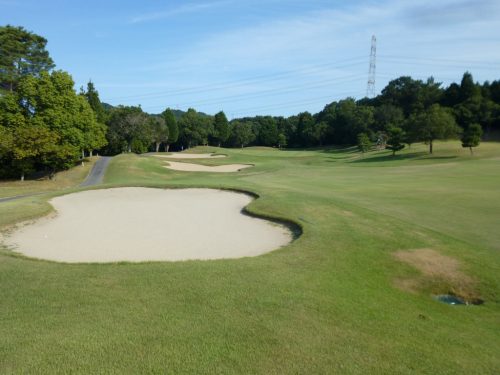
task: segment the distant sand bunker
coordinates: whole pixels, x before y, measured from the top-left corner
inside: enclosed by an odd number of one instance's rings
[[[293,237],[288,229],[265,220],[242,215],[241,210],[252,200],[248,195],[238,193],[211,189],[158,189],[129,187],[86,191],[54,198],[50,202],[57,211],[57,215],[40,219],[33,223],[19,228],[6,237],[5,244],[26,256],[63,262],[172,261],[195,259],[213,259],[255,256],[271,251],[289,243]]]
[[[152,155],[156,157],[157,157],[173,159],[195,159],[216,158],[224,158],[227,156],[225,155],[216,155],[212,153],[209,154],[205,153],[196,154],[182,153],[173,153],[171,154],[166,154]]]
[[[165,169],[166,168],[179,171],[204,172],[212,172],[221,173],[236,172],[241,170],[253,166],[248,164],[231,164],[215,166],[209,166],[197,164],[190,163],[176,162],[169,161],[168,164],[170,165],[165,165]]]

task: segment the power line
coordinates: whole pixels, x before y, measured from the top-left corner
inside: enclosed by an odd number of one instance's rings
[[[498,71],[500,68],[500,64],[498,67],[490,66],[483,66],[483,67],[467,65],[447,64],[441,64],[421,62],[398,61],[381,59],[382,62],[386,62],[401,65],[406,65],[419,67],[426,66],[431,66],[435,68],[446,68],[469,69],[473,69],[475,68],[485,70],[491,70]]]
[[[315,65],[303,68],[290,70],[285,72],[277,73],[273,73],[236,80],[218,84],[210,84],[180,89],[174,89],[143,94],[109,98],[104,99],[108,101],[127,99],[152,98],[173,95],[181,95],[199,93],[243,86],[260,81],[267,81],[265,82],[281,79],[291,75],[301,74],[313,74],[322,68],[342,68],[356,66],[363,63],[364,57],[355,57],[347,59],[339,60],[335,62]],[[336,65],[340,63],[346,63],[341,65]]]
[[[500,65],[500,61],[490,61],[492,62],[484,61],[471,60],[451,59],[436,58],[414,57],[407,56],[385,55],[378,55],[379,58],[393,60],[404,60],[413,62],[420,61],[438,62],[445,63],[471,64],[478,66],[489,66],[493,65],[493,66],[498,68]]]
[[[273,105],[245,108],[235,111],[230,112],[235,115],[246,113],[244,114],[248,114],[254,112],[260,112],[263,110],[270,109],[287,108],[292,106],[301,105],[311,104],[319,102],[319,101],[332,100],[332,95],[327,95],[329,96],[324,96],[312,98],[308,100],[288,101],[284,103],[280,103]],[[337,93],[337,95],[353,95],[360,92],[354,91],[345,92]]]
[[[318,81],[307,84],[296,86],[298,85],[274,89],[265,90],[253,93],[242,94],[209,99],[191,102],[189,102],[178,104],[182,107],[189,107],[201,105],[235,102],[248,99],[253,99],[271,96],[278,94],[290,93],[293,92],[329,86],[333,83],[344,83],[357,81],[363,79],[364,75],[357,74],[338,78],[334,78],[334,79]],[[166,105],[159,105],[155,106],[144,107],[150,109],[164,108]]]

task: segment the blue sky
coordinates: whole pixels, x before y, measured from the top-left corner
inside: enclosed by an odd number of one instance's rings
[[[365,95],[369,63],[370,40],[373,33],[377,38],[376,92],[380,91],[388,81],[404,74],[423,79],[431,75],[445,85],[459,80],[465,70],[471,71],[477,81],[500,79],[500,0],[385,0],[381,1],[293,0],[125,1],[0,0],[0,24],[20,25],[49,39],[48,49],[58,68],[72,73],[77,89],[91,79],[100,93],[102,101],[112,104],[141,105],[146,112],[159,113],[167,107],[186,109],[190,107],[211,114],[223,109],[230,118],[257,115],[291,115],[307,110],[314,113],[322,109],[326,103],[349,96],[361,98]]]

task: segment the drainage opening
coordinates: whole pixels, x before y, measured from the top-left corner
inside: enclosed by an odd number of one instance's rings
[[[443,295],[439,295],[435,296],[435,299],[443,303],[449,304],[452,305],[480,305],[484,303],[484,301],[480,299],[476,298],[468,300],[466,300],[460,297],[453,295],[449,294],[445,294]]]

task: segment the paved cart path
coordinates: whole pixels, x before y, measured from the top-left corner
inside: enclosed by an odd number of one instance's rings
[[[111,161],[112,157],[104,156],[97,160],[92,169],[87,177],[80,185],[80,186],[84,187],[96,185],[102,183],[104,175],[106,171],[110,161]]]
[[[83,182],[79,186],[83,187],[87,187],[100,184],[103,180],[104,175],[112,157],[101,157],[97,160],[89,174]],[[0,203],[11,201],[23,198],[28,197],[44,194],[50,192],[48,191],[44,192],[26,194],[8,197],[0,198]]]

